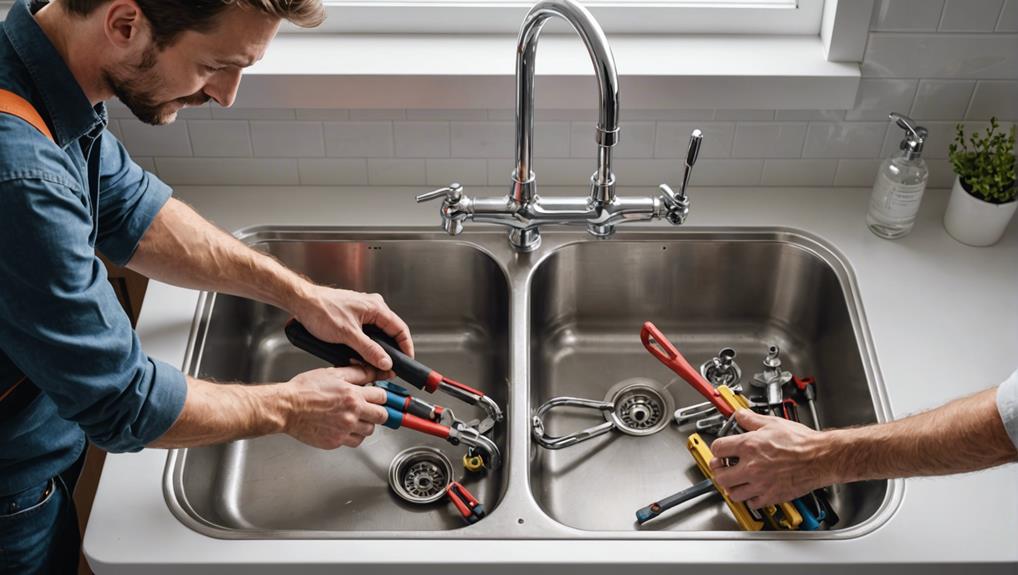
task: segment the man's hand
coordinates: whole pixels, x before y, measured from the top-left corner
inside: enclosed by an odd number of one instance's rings
[[[382,406],[387,398],[383,389],[375,387],[364,387],[364,384],[377,380],[380,376],[372,368],[364,366],[352,366],[343,368],[323,368],[301,373],[283,385],[292,404],[285,427],[286,433],[306,444],[323,449],[333,449],[344,446],[357,448],[366,437],[373,433],[375,425],[384,423],[387,418],[387,412]]]
[[[363,332],[363,325],[376,325],[389,335],[394,337],[404,353],[413,357],[414,349],[408,325],[388,307],[379,294],[366,294],[352,291],[312,285],[302,303],[291,310],[302,324],[314,335],[320,339],[330,342],[347,344],[359,353],[369,364],[385,372],[392,368],[392,361],[381,347]]]
[[[816,459],[815,454],[821,434],[801,424],[780,418],[761,415],[744,408],[736,413],[737,423],[748,433],[716,439],[710,447],[715,457],[710,463],[717,482],[734,501],[745,501],[752,508],[756,509],[795,499],[815,489],[828,485],[823,466]],[[738,458],[736,465],[725,466],[723,458]]]

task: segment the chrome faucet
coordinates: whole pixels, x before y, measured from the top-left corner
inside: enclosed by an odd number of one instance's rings
[[[546,224],[585,224],[592,235],[599,238],[611,237],[619,223],[661,218],[675,225],[681,225],[688,215],[689,205],[686,189],[703,138],[699,129],[691,134],[682,186],[677,194],[666,184],[659,185],[659,196],[631,197],[616,197],[615,176],[612,168],[613,148],[619,140],[619,84],[614,59],[603,30],[587,9],[574,0],[541,0],[531,9],[525,19],[517,40],[516,152],[510,192],[502,197],[473,198],[466,196],[458,183],[417,196],[417,203],[442,198],[441,216],[444,230],[452,236],[461,233],[465,219],[509,226],[509,240],[515,249],[522,252],[532,251],[541,244],[540,226]],[[588,197],[543,198],[538,195],[532,164],[534,116],[534,79],[538,39],[545,22],[554,15],[566,20],[585,43],[595,69],[599,90],[599,110],[595,136],[597,147],[597,168],[590,180],[590,193]]]

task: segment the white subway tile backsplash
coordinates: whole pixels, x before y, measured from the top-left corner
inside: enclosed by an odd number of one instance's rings
[[[405,111],[407,120],[416,121],[450,121],[454,120],[467,121],[482,121],[488,119],[488,114],[487,110],[481,109],[410,109]]]
[[[1018,32],[1018,0],[1006,0],[996,27],[996,32]]]
[[[571,135],[570,131],[571,123],[563,121],[536,121],[534,129],[534,156],[540,158],[569,158],[571,144],[570,139]]]
[[[901,34],[870,33],[862,67],[863,77],[985,79],[1018,79],[1018,34]]]
[[[489,109],[487,112],[487,119],[494,121],[514,121],[515,117],[515,109]]]
[[[253,150],[255,157],[320,157],[325,155],[322,123],[318,122],[298,121],[285,122],[281,121],[251,121],[250,125]]]
[[[391,157],[394,152],[393,129],[391,122],[383,121],[351,121],[347,122],[328,122],[323,125],[326,155],[330,157],[358,157],[362,158]]]
[[[929,177],[927,184],[927,188],[952,188],[956,176],[949,160],[928,160],[927,162],[929,169]]]
[[[596,122],[598,116],[596,108],[591,101],[592,108],[586,109],[565,109],[537,108],[535,111],[535,121],[563,121],[567,122],[578,121],[587,121]]]
[[[171,185],[297,185],[299,181],[296,159],[209,158],[180,158],[159,157],[155,160],[159,178]]]
[[[426,164],[426,183],[431,186],[441,187],[457,182],[465,186],[475,185],[484,186],[488,184],[487,169],[487,161],[483,159],[427,159]]]
[[[620,138],[614,149],[614,158],[652,158],[654,154],[655,136],[655,122],[637,122],[625,122],[620,128]],[[572,157],[579,158],[587,157],[592,158],[596,157],[595,124],[587,122],[573,122],[571,125]]]
[[[939,30],[949,32],[992,32],[995,28],[1005,0],[947,0],[940,25]]]
[[[622,158],[615,163],[617,184],[621,187],[646,186],[655,187],[664,183],[674,186],[677,182],[681,182],[682,174],[684,166],[682,162],[674,159],[650,159]]]
[[[872,158],[880,156],[880,151],[887,128],[888,122],[858,123],[811,123],[808,127],[803,157],[808,158]]]
[[[834,186],[851,187],[872,187],[876,177],[877,172],[883,160],[879,159],[843,159],[838,161],[837,169],[835,173]]]
[[[775,117],[775,121],[840,121],[845,119],[846,110],[777,110]]]
[[[761,179],[761,185],[768,186],[829,186],[833,184],[838,160],[774,159],[766,159],[764,163]]]
[[[426,181],[426,161],[422,159],[369,159],[368,164],[368,181],[370,185],[419,186]]]
[[[888,31],[935,31],[939,24],[944,6],[946,0],[879,0],[875,7],[871,24],[871,30]]]
[[[764,160],[756,159],[703,159],[698,161],[690,179],[690,185],[695,186],[751,186],[759,184]],[[670,182],[676,182],[672,178]]]
[[[251,157],[253,153],[248,121],[242,120],[192,120],[187,123],[194,155],[200,157]]]
[[[965,117],[969,119],[988,119],[995,116],[1000,120],[1018,120],[1018,82],[1002,82],[982,81],[977,84],[969,109]]]
[[[314,121],[345,121],[349,119],[349,110],[343,109],[296,109],[295,111],[297,120]]]
[[[624,126],[626,121],[709,121],[714,120],[716,111],[712,109],[707,110],[699,109],[651,109],[649,110],[637,109],[621,111],[621,125]]]
[[[690,135],[694,129],[700,129],[703,133],[703,141],[700,153],[700,158],[724,158],[730,156],[735,129],[735,123],[695,122],[659,122],[657,126],[655,146],[655,157],[662,158],[685,158],[688,150]]]
[[[774,120],[775,114],[775,110],[716,110],[715,120],[720,121],[770,121]]]
[[[156,173],[156,164],[154,159],[150,157],[140,157],[132,155],[132,160],[141,167],[145,170],[152,173]]]
[[[453,157],[470,158],[511,158],[514,154],[515,137],[514,124],[510,122],[487,122],[451,122],[451,148]]]
[[[113,119],[109,119],[107,125],[107,130],[114,135],[115,138],[123,143],[123,135],[120,126],[119,120]]]
[[[296,120],[296,113],[294,109],[276,108],[224,108],[217,106],[211,106],[211,118],[216,119],[255,120]]]
[[[192,155],[186,122],[181,121],[161,126],[152,126],[136,120],[126,120],[119,121],[122,137],[122,141],[131,154],[159,157],[186,156]]]
[[[444,158],[450,156],[450,127],[448,122],[440,121],[436,122],[418,121],[399,121],[394,123],[395,151],[396,157],[405,158]]]
[[[595,163],[593,159],[543,159],[535,161],[533,169],[537,179],[538,186],[567,186],[588,187],[591,176],[595,170]],[[511,174],[511,165],[509,170],[505,174]]]
[[[890,112],[895,112],[906,114],[911,106],[916,92],[917,80],[901,79],[862,79],[854,108],[846,112],[845,119],[849,121],[864,121],[885,120]]]
[[[406,119],[405,110],[399,109],[351,109],[349,112],[350,120],[361,121],[383,121],[388,120],[393,121]]]
[[[322,186],[368,185],[367,159],[305,158],[298,159],[298,170],[301,185]]]
[[[964,117],[965,112],[969,105],[975,85],[974,81],[932,80],[921,80],[916,95],[910,114],[913,119],[920,120],[944,120]]]
[[[807,123],[763,123],[751,122],[737,124],[732,151],[732,157],[741,158],[793,158],[801,156],[807,127]]]

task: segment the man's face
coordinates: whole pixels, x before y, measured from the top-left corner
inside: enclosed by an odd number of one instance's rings
[[[185,107],[202,105],[212,99],[225,108],[233,104],[243,69],[261,58],[279,26],[280,20],[253,10],[232,4],[221,13],[214,28],[204,33],[188,31],[181,34],[167,47],[160,51],[150,37],[144,48],[128,61],[104,69],[105,80],[119,99],[143,122],[154,125],[166,124],[175,120],[178,111]]]

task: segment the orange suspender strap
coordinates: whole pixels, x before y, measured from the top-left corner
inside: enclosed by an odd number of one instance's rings
[[[0,113],[5,113],[20,118],[34,127],[53,142],[53,137],[47,125],[33,105],[17,94],[0,88]],[[25,382],[26,378],[22,376],[12,386],[0,393],[0,402],[10,396],[18,386]]]
[[[36,109],[26,100],[20,96],[12,92],[6,90],[0,89],[0,113],[5,113],[19,118],[30,124],[50,140],[53,141],[53,137],[48,127]]]

